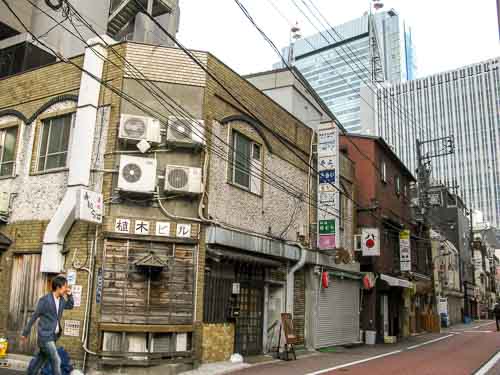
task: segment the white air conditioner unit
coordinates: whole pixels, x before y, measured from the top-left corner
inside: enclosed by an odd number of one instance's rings
[[[202,172],[201,168],[180,166],[169,165],[166,167],[165,180],[165,191],[170,192],[197,194],[202,193]]]
[[[161,143],[161,126],[160,121],[154,118],[127,114],[122,114],[121,116],[119,132],[119,138],[124,140],[133,141],[139,141],[143,140],[154,143]]]
[[[0,192],[0,215],[5,216],[6,216],[9,214],[10,210],[10,193],[6,192]]]
[[[167,137],[167,142],[173,143],[177,145],[196,145],[205,143],[205,133],[204,122],[201,120],[192,120],[183,118],[175,117],[170,117],[168,122]]]
[[[125,156],[121,156],[120,162],[118,182],[118,189],[122,191],[141,193],[152,193],[155,191],[156,183],[156,169],[157,163],[155,159],[142,157]]]

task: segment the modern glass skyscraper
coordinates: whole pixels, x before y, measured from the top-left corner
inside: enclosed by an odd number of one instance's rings
[[[399,15],[393,10],[377,13],[373,17],[367,15],[306,38],[297,40],[293,47],[293,63],[305,77],[329,108],[338,118],[349,132],[360,132],[360,86],[375,80],[401,81],[414,78],[416,70],[415,55],[410,30],[405,29]],[[283,56],[289,56],[291,47],[285,47]],[[278,63],[275,68],[282,66]]]
[[[500,224],[500,74],[499,65],[500,57],[487,61],[408,82],[388,84],[383,88],[375,89],[376,94],[363,87],[361,94],[371,105],[361,102],[361,114],[363,121],[362,133],[382,136],[395,150],[398,155],[413,173],[416,168],[416,138],[422,141],[453,135],[455,144],[455,154],[438,158],[432,160],[433,178],[445,181],[456,181],[460,188],[460,194],[469,208],[482,211],[488,221],[497,228]],[[375,116],[371,106],[375,106],[377,111]]]

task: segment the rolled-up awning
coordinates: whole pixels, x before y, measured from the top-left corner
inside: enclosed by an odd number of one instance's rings
[[[383,281],[387,282],[390,286],[395,287],[399,287],[412,289],[414,288],[413,283],[407,280],[398,278],[383,274],[381,274],[380,277]]]
[[[244,251],[240,251],[231,249],[226,249],[210,247],[207,250],[207,256],[212,259],[216,261],[224,261],[222,260],[251,264],[255,264],[267,267],[275,268],[279,267],[283,264],[276,260],[264,257],[257,256],[249,254]]]

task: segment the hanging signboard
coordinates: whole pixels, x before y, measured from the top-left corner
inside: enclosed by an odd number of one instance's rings
[[[380,256],[380,236],[378,228],[362,228],[361,242],[362,256]]]
[[[410,230],[404,230],[400,232],[400,269],[402,272],[407,271],[411,271],[411,255],[410,234]]]
[[[76,219],[81,220],[87,222],[98,224],[102,224],[103,214],[103,195],[99,193],[90,190],[84,189],[79,190],[77,198],[78,202],[76,213]]]
[[[328,250],[336,248],[338,240],[336,230],[338,226],[337,222],[339,214],[339,166],[338,153],[339,139],[338,130],[334,123],[325,123],[320,125],[318,132],[318,163],[317,167],[318,171],[318,195],[319,199],[318,204],[318,247],[322,250]]]

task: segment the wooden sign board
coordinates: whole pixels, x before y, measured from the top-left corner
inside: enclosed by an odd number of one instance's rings
[[[295,345],[298,341],[298,339],[295,333],[293,321],[292,316],[290,313],[283,313],[281,314],[282,326],[284,330],[284,335],[286,340],[286,344],[291,345]]]

